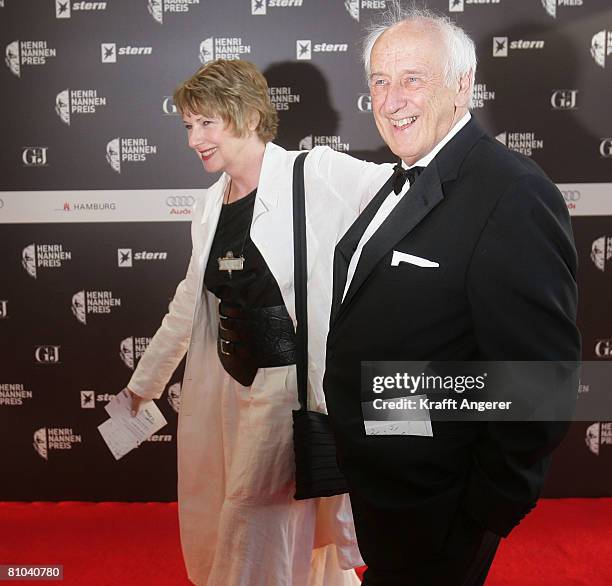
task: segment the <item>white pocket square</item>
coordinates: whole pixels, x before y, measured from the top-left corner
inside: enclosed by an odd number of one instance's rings
[[[391,266],[398,266],[400,263],[404,262],[415,265],[420,267],[435,268],[439,267],[439,263],[420,257],[394,250],[391,262]]]

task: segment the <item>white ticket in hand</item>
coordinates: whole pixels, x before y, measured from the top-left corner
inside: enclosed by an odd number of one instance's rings
[[[99,425],[98,429],[114,457],[118,460],[168,423],[157,406],[152,400],[141,403],[137,416],[131,416],[132,402],[128,390],[124,389],[114,397],[105,407],[110,416],[108,420]]]

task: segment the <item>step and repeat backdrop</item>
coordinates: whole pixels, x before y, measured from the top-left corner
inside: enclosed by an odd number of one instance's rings
[[[186,146],[185,133],[171,97],[174,87],[204,63],[216,58],[252,60],[265,72],[281,123],[277,142],[288,149],[308,149],[321,144],[378,162],[393,160],[375,129],[360,59],[360,43],[366,28],[386,7],[385,0],[105,0],[0,0],[0,45],[5,54],[0,69],[2,131],[0,137],[0,500],[167,500],[176,498],[175,437],[181,390],[181,368],[177,369],[158,404],[169,423],[133,452],[116,462],[96,429],[107,417],[104,406],[126,383],[152,337],[187,266],[190,250],[189,221],[194,198],[213,181]],[[609,0],[431,0],[429,7],[447,14],[465,27],[477,43],[479,61],[473,114],[499,141],[537,161],[560,187],[571,213],[579,255],[580,321],[586,361],[612,361],[612,7]],[[612,421],[576,422],[556,455],[547,489],[549,496],[612,496]],[[602,391],[603,383],[582,378],[581,395]]]

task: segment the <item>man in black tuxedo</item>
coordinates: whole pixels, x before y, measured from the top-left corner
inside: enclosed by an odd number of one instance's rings
[[[450,20],[423,10],[402,13],[371,33],[364,53],[372,98],[373,113],[381,136],[403,163],[337,245],[334,258],[334,290],[324,386],[330,418],[336,435],[339,463],[348,480],[359,545],[368,568],[364,584],[371,586],[474,586],[484,583],[501,535],[506,536],[533,507],[541,491],[550,456],[566,431],[567,424],[551,422],[431,422],[431,433],[421,430],[414,435],[367,435],[360,400],[360,365],[364,361],[577,361],[580,356],[580,338],[576,326],[576,256],[568,213],[560,192],[535,163],[487,136],[469,113],[476,61],[473,41]]]

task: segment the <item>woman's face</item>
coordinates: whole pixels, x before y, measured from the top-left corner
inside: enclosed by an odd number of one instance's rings
[[[245,153],[248,140],[243,137],[237,137],[221,118],[216,116],[204,116],[200,114],[186,113],[183,117],[183,121],[187,130],[188,143],[190,148],[194,149],[198,157],[202,162],[205,170],[210,173],[225,171],[232,175],[232,169],[240,167],[242,157]]]

